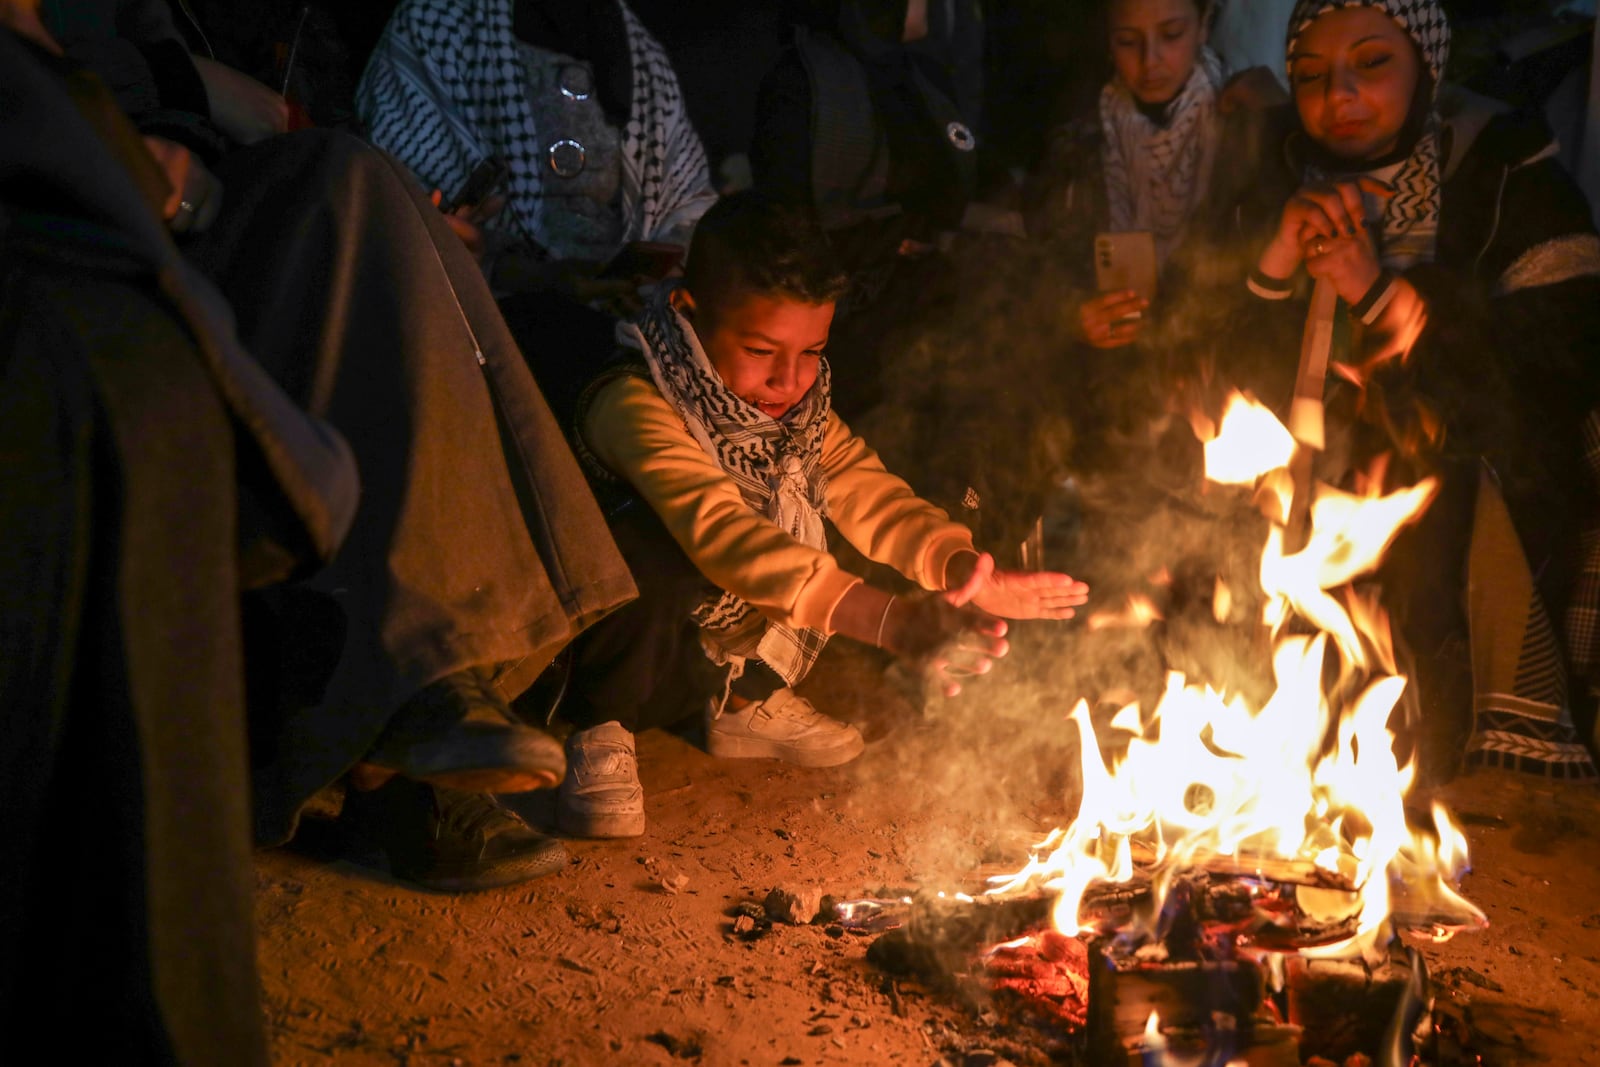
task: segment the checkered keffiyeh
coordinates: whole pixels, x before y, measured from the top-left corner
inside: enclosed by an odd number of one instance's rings
[[[1109,81],[1100,92],[1099,115],[1105,140],[1104,171],[1112,231],[1149,230],[1154,234],[1159,258],[1163,263],[1181,239],[1191,216],[1207,195],[1221,131],[1216,102],[1224,81],[1222,62],[1211,49],[1203,47],[1188,82],[1168,107],[1165,124],[1156,124],[1141,111],[1131,91],[1118,80]]]
[[[514,0],[403,0],[389,21],[358,86],[356,102],[374,143],[397,157],[427,185],[449,192],[461,186],[476,164],[492,154],[508,162],[508,229],[543,247],[542,201],[548,149],[527,105],[513,24]],[[678,239],[715,200],[703,146],[687,115],[674,70],[665,52],[623,0],[617,0],[627,38],[632,88],[629,117],[621,133],[623,164],[622,201],[623,241]]]
[[[1466,601],[1474,696],[1473,731],[1467,745],[1466,762],[1566,780],[1595,780],[1600,774],[1575,728],[1570,695],[1572,683],[1555,623],[1538,592],[1531,569],[1495,477],[1486,465],[1481,471],[1469,549]],[[1584,657],[1594,655],[1593,647],[1580,648],[1570,631],[1573,614],[1586,594],[1581,582],[1568,616],[1567,652],[1583,671]],[[1594,560],[1586,558],[1584,578],[1592,581]]]
[[[620,344],[641,352],[656,387],[681,416],[691,435],[735,482],[745,503],[803,544],[825,551],[826,476],[821,464],[826,427],[831,409],[830,373],[824,358],[816,382],[799,403],[779,420],[771,418],[727,388],[703,350],[692,327],[670,304],[671,287],[662,286],[636,321],[617,326]],[[759,658],[792,686],[804,678],[828,641],[822,631],[791,627],[768,620],[742,598],[724,590],[700,606],[694,620],[723,655]]]
[[[1442,82],[1449,55],[1450,29],[1443,7],[1435,0],[1299,0],[1292,10],[1288,24],[1287,55],[1292,62],[1296,42],[1305,29],[1321,15],[1330,11],[1355,7],[1370,7],[1385,13],[1406,31],[1418,47],[1422,60],[1429,68],[1436,87]]]
[[[1589,688],[1591,695],[1600,695],[1600,523],[1591,521],[1583,531],[1580,550],[1581,568],[1574,585],[1565,620],[1565,629],[1570,659],[1580,682]],[[1600,412],[1591,412],[1583,427],[1583,444],[1586,466],[1596,484],[1600,486]]]
[[[1392,180],[1397,192],[1385,205],[1380,253],[1386,268],[1401,270],[1433,258],[1440,211],[1440,185],[1439,120],[1436,113],[1429,114],[1418,142]],[[1304,30],[1324,13],[1345,8],[1368,7],[1385,13],[1410,35],[1432,76],[1435,94],[1442,80],[1449,56],[1450,28],[1442,6],[1435,0],[1299,0],[1290,16],[1286,49],[1287,63],[1291,68],[1297,43]],[[1307,176],[1319,179],[1326,176],[1314,173]]]

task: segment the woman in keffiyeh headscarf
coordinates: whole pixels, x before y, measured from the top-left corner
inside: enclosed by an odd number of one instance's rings
[[[1292,298],[1300,271],[1333,287],[1341,300],[1337,335],[1348,378],[1361,385],[1360,418],[1418,472],[1440,474],[1444,488],[1425,518],[1399,541],[1382,578],[1401,631],[1416,654],[1425,732],[1424,765],[1447,774],[1466,731],[1466,690],[1476,713],[1471,750],[1481,760],[1570,778],[1595,772],[1572,728],[1566,672],[1592,670],[1600,594],[1580,547],[1579,530],[1596,509],[1595,474],[1584,461],[1599,440],[1590,421],[1600,390],[1600,245],[1584,197],[1556,161],[1556,148],[1541,120],[1442,85],[1451,31],[1437,0],[1300,0],[1288,26],[1288,68],[1299,128],[1286,147],[1304,182],[1288,202],[1248,284],[1264,300]],[[1570,608],[1564,643],[1552,625]]]
[[[1226,112],[1221,103],[1226,77],[1222,61],[1207,45],[1207,28],[1213,5],[1209,0],[1112,0],[1106,6],[1108,46],[1114,76],[1101,89],[1096,110],[1057,130],[1034,194],[1037,205],[1030,228],[1059,242],[1068,259],[1068,270],[1086,294],[1077,307],[1081,338],[1098,349],[1122,348],[1138,340],[1150,323],[1142,301],[1123,292],[1094,292],[1091,253],[1096,233],[1149,233],[1165,279],[1188,273],[1214,257],[1202,250],[1243,232],[1254,233],[1277,204],[1260,190],[1277,187],[1264,180],[1259,162],[1272,139],[1259,111],[1244,106]]]

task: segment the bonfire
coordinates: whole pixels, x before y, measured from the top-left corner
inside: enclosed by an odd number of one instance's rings
[[[1048,896],[1052,901],[1049,929],[990,947],[984,954],[992,975],[1043,977],[1038,961],[1053,962],[1070,980],[1052,990],[1065,1020],[1082,1023],[1092,1013],[1096,967],[1117,980],[1102,984],[1122,1017],[1137,1009],[1141,1026],[1113,1023],[1125,1049],[1159,1064],[1182,1030],[1249,1029],[1291,1022],[1270,1009],[1294,961],[1347,960],[1371,970],[1386,962],[1401,930],[1441,939],[1488,922],[1456,889],[1469,864],[1465,838],[1444,807],[1435,803],[1422,818],[1406,804],[1416,774],[1410,754],[1398,759],[1390,723],[1408,679],[1398,670],[1387,618],[1373,592],[1359,593],[1355,581],[1374,572],[1401,529],[1424,512],[1437,489],[1432,479],[1385,494],[1379,469],[1361,494],[1310,484],[1307,517],[1296,531],[1295,439],[1266,407],[1235,393],[1204,451],[1207,481],[1252,492],[1270,524],[1257,575],[1265,605],[1260,623],[1271,635],[1276,689],[1259,706],[1174,672],[1154,709],[1129,704],[1097,732],[1088,701],[1079,701],[1069,717],[1081,740],[1082,802],[1072,823],[1049,834],[1020,871],[992,879],[991,899]],[[1139,625],[1155,617],[1153,607],[1133,601],[1089,625]],[[1214,600],[1220,619],[1234,598],[1219,578]],[[1137,972],[1149,987],[1141,1000],[1127,979]],[[1244,992],[1219,1000],[1215,987],[1235,985]],[[1213,1033],[1204,1039],[1215,1055],[1220,1043]]]

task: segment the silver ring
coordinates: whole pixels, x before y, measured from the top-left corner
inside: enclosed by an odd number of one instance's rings
[[[190,201],[186,199],[180,199],[179,210],[191,214],[196,214],[196,206]]]
[[[583,171],[586,163],[586,149],[582,143],[573,139],[567,138],[556,141],[548,147],[548,163],[553,173],[564,178],[574,178]]]
[[[564,65],[558,73],[558,88],[563,96],[576,102],[586,101],[590,98],[592,91],[592,77],[587,67],[574,65]]]

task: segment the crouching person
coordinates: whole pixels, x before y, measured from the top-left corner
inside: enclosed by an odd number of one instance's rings
[[[661,290],[636,321],[618,328],[622,350],[582,397],[577,415],[578,451],[610,506],[611,528],[640,588],[640,598],[596,625],[575,644],[573,680],[562,713],[577,728],[567,741],[568,772],[559,792],[559,826],[570,835],[592,837],[636,837],[646,825],[633,741],[637,731],[705,713],[708,751],[717,756],[774,758],[815,767],[843,764],[860,754],[864,741],[855,727],[824,715],[794,692],[834,633],[932,663],[952,696],[963,672],[981,673],[1007,651],[1005,618],[1068,618],[1088,589],[1065,574],[997,572],[991,557],[974,549],[969,531],[917,496],[831,410],[826,348],[836,300],[846,281],[810,216],[751,194],[738,194],[714,206],[695,231],[683,285]],[[924,591],[898,597],[844,571],[826,549],[825,520],[868,558],[893,566]]]

